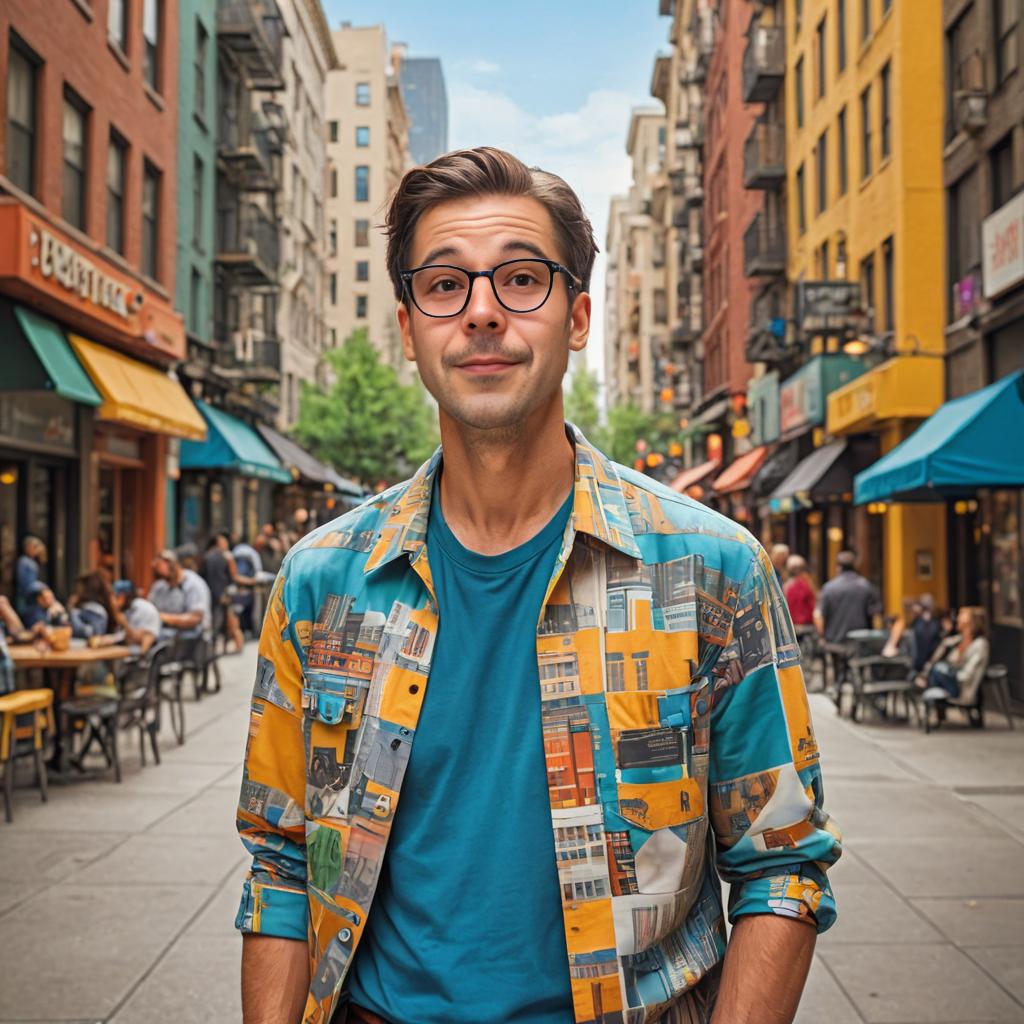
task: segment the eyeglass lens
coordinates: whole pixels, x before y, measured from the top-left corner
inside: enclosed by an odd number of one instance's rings
[[[515,312],[529,312],[541,306],[546,300],[551,289],[553,270],[543,261],[526,259],[503,264],[495,269],[493,277],[494,289],[500,302],[508,309]],[[471,281],[468,275],[460,269],[444,266],[432,266],[415,271],[410,282],[413,299],[422,312],[428,315],[439,316],[457,315],[464,309],[468,301]],[[486,282],[478,280],[477,286],[487,286]]]

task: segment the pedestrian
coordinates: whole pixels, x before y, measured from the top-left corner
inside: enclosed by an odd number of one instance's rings
[[[784,588],[787,603],[793,624],[798,627],[813,626],[815,609],[817,597],[813,581],[804,558],[798,555],[789,555],[786,564],[787,579]]]
[[[161,621],[161,639],[197,640],[211,626],[211,603],[210,590],[205,581],[193,570],[182,567],[174,549],[164,549],[153,559],[153,571],[156,578],[149,591],[148,598],[159,612]]]
[[[42,566],[47,563],[48,555],[46,546],[40,538],[30,535],[23,539],[23,552],[16,561],[15,576],[16,583],[15,600],[16,609],[23,618],[35,603],[38,591],[33,589],[41,579]]]
[[[873,628],[882,613],[881,601],[876,586],[857,572],[857,556],[852,550],[842,550],[837,557],[837,574],[821,588],[815,613],[815,624],[827,644],[844,644],[849,631]]]
[[[147,653],[160,634],[162,625],[159,611],[153,603],[138,594],[135,584],[129,579],[118,579],[113,585],[113,598],[116,621],[124,633],[124,639],[128,644],[138,647],[143,654]]]
[[[742,527],[607,459],[564,419],[561,387],[570,352],[584,349],[590,328],[589,282],[597,246],[579,199],[563,180],[493,148],[449,153],[406,174],[388,204],[388,264],[403,347],[439,407],[441,447],[415,476],[304,538],[286,557],[264,621],[237,824],[253,860],[237,919],[243,934],[243,1018],[328,1024],[338,1006],[351,1019],[425,1023],[708,1020],[717,997],[717,1020],[793,1019],[818,932],[836,917],[825,870],[840,854],[838,832],[823,809],[818,754],[784,598],[766,553]],[[729,947],[719,877],[731,885]]]
[[[214,637],[224,634],[235,646],[227,649],[227,653],[240,653],[244,647],[244,639],[239,620],[240,609],[238,588],[255,585],[255,579],[249,576],[243,576],[239,571],[232,552],[230,535],[225,531],[220,531],[211,538],[201,564],[201,575],[209,587],[214,626]]]
[[[263,526],[254,542],[254,546],[259,554],[263,569],[267,572],[276,575],[280,568],[285,552],[283,543],[279,534],[273,523],[267,522]]]
[[[790,547],[784,543],[775,543],[771,549],[771,561],[780,584],[784,583],[786,579],[786,568],[787,562],[790,556]]]

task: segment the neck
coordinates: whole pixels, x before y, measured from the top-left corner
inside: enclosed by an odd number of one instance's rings
[[[575,453],[565,431],[560,393],[557,401],[513,427],[488,430],[469,428],[442,413],[440,425],[444,456],[440,493],[445,519],[454,534],[465,547],[482,554],[492,555],[511,550],[537,534],[561,506],[573,486],[575,471]]]

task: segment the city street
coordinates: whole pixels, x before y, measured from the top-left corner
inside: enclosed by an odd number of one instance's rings
[[[187,707],[188,737],[183,748],[164,737],[162,766],[139,769],[137,750],[126,750],[125,780],[121,787],[106,779],[53,787],[46,806],[27,785],[18,790],[13,824],[0,826],[0,857],[5,883],[0,891],[0,945],[4,950],[0,1021],[225,1022],[239,1019],[238,937],[232,926],[245,859],[233,823],[255,651],[251,643],[243,656],[223,660],[224,691]],[[991,718],[986,732],[969,731],[957,722],[928,737],[902,726],[864,726],[838,720],[828,699],[811,697],[824,761],[827,806],[843,827],[847,850],[833,874],[840,912],[838,925],[821,940],[798,1021],[804,1024],[1024,1021],[1024,734]]]

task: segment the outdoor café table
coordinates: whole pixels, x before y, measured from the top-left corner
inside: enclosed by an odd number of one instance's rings
[[[76,671],[81,666],[103,661],[118,661],[129,657],[136,653],[129,646],[117,645],[93,647],[73,643],[67,650],[40,650],[31,644],[9,645],[8,650],[16,670],[45,669],[46,686],[54,691],[54,711],[57,728],[53,766],[59,772],[63,771],[63,746],[60,731],[59,704],[72,695]]]

